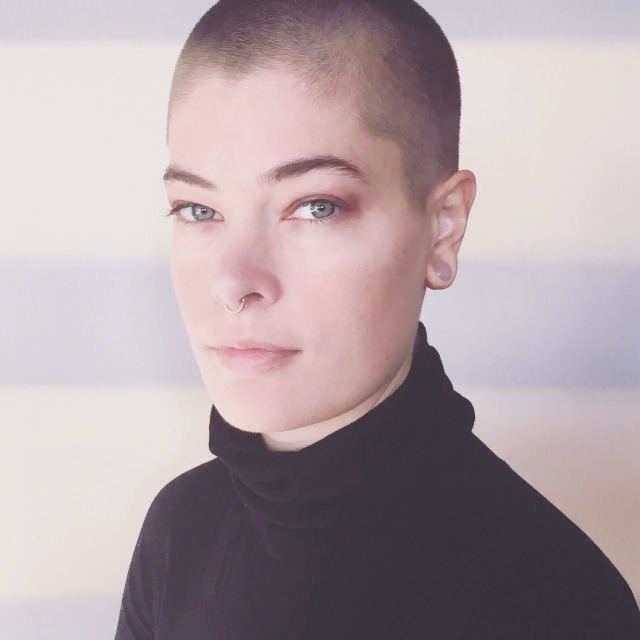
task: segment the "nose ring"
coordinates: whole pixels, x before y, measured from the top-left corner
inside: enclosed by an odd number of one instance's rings
[[[225,307],[227,311],[233,314],[237,314],[241,312],[244,308],[245,304],[245,298],[243,297],[240,301],[240,307],[236,310],[231,309],[226,303],[224,303],[224,307]]]

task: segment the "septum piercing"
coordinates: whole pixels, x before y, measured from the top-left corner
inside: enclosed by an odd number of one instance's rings
[[[245,304],[245,298],[243,297],[240,301],[240,307],[236,310],[231,309],[226,303],[224,303],[224,307],[225,307],[227,311],[233,314],[237,314],[241,312],[244,308]]]

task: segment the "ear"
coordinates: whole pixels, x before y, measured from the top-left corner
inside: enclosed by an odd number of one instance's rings
[[[476,180],[474,174],[466,169],[457,172],[444,181],[437,184],[430,194],[427,213],[434,222],[434,238],[432,248],[427,267],[425,286],[434,289],[444,289],[450,286],[455,279],[458,264],[457,257],[465,232],[469,215],[476,193]]]

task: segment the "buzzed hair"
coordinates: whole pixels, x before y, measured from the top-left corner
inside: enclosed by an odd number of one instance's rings
[[[230,79],[238,79],[260,69],[280,69],[300,76],[313,99],[350,100],[355,104],[365,129],[376,136],[394,141],[401,150],[407,201],[421,210],[434,183],[458,170],[461,98],[458,68],[449,42],[436,21],[414,0],[219,0],[199,21],[187,39],[177,62],[171,90],[169,115],[190,88],[213,72]]]

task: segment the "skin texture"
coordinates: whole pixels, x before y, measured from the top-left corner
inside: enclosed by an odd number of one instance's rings
[[[362,126],[353,103],[313,99],[300,79],[287,71],[260,70],[235,81],[213,75],[197,84],[176,106],[169,121],[168,142],[171,169],[166,182],[171,209],[197,202],[214,218],[194,223],[185,207],[174,215],[171,263],[174,285],[191,344],[211,399],[225,420],[240,429],[261,433],[270,448],[299,449],[356,420],[388,396],[404,381],[411,363],[412,346],[426,286],[437,290],[449,286],[455,277],[458,251],[475,193],[475,177],[468,171],[459,172],[433,186],[424,211],[417,211],[407,203],[400,150],[394,142],[372,136]],[[224,365],[214,347],[244,339],[266,342],[294,350],[295,354],[260,370],[239,372]],[[335,169],[317,169],[275,182],[265,179],[268,170],[296,159],[331,155],[347,160],[364,172],[365,182]],[[334,211],[328,200],[338,205],[333,216],[314,222],[308,200],[322,200],[326,211]],[[177,170],[200,176],[216,188],[187,184]],[[228,313],[223,304],[237,310],[243,297],[246,304],[239,314]]]

